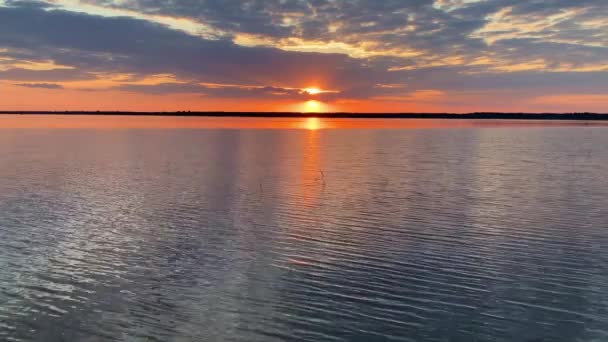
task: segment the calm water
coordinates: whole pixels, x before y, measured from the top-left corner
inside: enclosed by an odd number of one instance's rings
[[[427,124],[393,129],[317,129],[333,125],[322,120],[300,120],[285,127],[310,129],[260,129],[259,125],[238,125],[230,129],[123,129],[15,129],[11,124],[0,130],[0,341],[525,341],[608,341],[608,131],[607,127],[534,125]]]

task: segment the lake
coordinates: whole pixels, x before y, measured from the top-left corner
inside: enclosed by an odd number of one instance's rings
[[[586,342],[608,340],[608,125],[599,123],[423,120],[234,119],[139,117],[0,116],[0,341],[441,341]]]

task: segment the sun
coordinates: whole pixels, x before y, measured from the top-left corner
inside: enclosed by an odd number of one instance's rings
[[[322,103],[318,101],[314,100],[310,100],[306,102],[305,103],[305,111],[308,112],[320,112],[321,110]]]
[[[306,88],[302,90],[309,95],[316,95],[323,92],[321,90],[317,88]]]

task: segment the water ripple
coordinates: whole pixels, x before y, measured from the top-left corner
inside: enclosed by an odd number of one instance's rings
[[[5,130],[0,138],[0,289],[0,340],[15,341],[514,341],[590,342],[608,339],[608,177],[608,139],[604,128],[584,127],[492,128],[320,131],[244,130],[119,130],[113,131]]]

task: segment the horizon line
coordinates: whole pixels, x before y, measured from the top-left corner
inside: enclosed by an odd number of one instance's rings
[[[582,112],[564,112],[560,113],[550,112],[476,112],[460,113],[438,112],[403,112],[397,113],[375,112],[260,112],[221,111],[107,111],[0,111],[0,115],[101,115],[118,116],[139,115],[143,116],[222,117],[284,118],[306,118],[310,117],[329,118],[364,119],[484,119],[507,119],[530,120],[608,120],[608,113]]]

